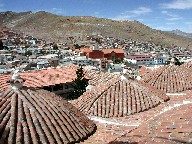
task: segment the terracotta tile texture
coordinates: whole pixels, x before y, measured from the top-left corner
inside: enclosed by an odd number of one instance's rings
[[[23,72],[19,72],[20,77],[25,81],[24,84],[25,87],[35,88],[39,88],[52,85],[64,83],[71,82],[76,78],[76,71],[79,67],[75,65],[69,65],[69,66],[53,68],[49,68],[40,70],[36,70]],[[117,76],[110,74],[105,73],[97,71],[86,70],[84,69],[85,78],[89,79],[89,84],[94,86],[100,83],[101,82],[107,81],[112,78]],[[6,82],[11,78],[12,75],[10,74],[0,74],[0,91],[3,91],[8,88],[10,84]]]
[[[131,132],[127,133],[127,134],[116,139],[115,141],[111,142],[111,144],[114,143],[114,144],[119,142],[136,143],[187,143],[192,143],[192,115],[191,111],[192,107],[192,103],[188,104],[176,107],[158,116],[151,119],[137,128]]]
[[[119,117],[101,118],[100,116],[100,119],[104,119],[108,122],[115,122],[113,123],[95,122],[97,126],[97,131],[86,140],[81,143],[86,144],[125,144],[129,143],[129,141],[133,143],[144,144],[144,143],[149,144],[157,143],[161,144],[165,144],[169,143],[173,144],[178,143],[186,143],[188,142],[183,140],[179,137],[178,137],[172,141],[168,139],[166,139],[168,133],[161,133],[160,130],[156,132],[156,136],[160,135],[161,137],[152,137],[151,135],[147,135],[148,131],[148,129],[146,125],[151,123],[153,126],[157,118],[158,119],[161,120],[162,126],[162,127],[166,127],[167,126],[165,125],[170,124],[166,118],[169,118],[170,121],[173,122],[173,120],[170,120],[169,115],[169,113],[171,117],[175,113],[175,109],[170,109],[170,107],[172,107],[176,104],[182,104],[187,101],[192,103],[192,93],[189,89],[189,91],[185,91],[185,93],[181,93],[177,96],[173,95],[170,96],[170,100],[159,105],[158,106],[143,112],[137,113],[124,117]],[[168,126],[167,128],[175,128],[175,126],[169,125]],[[140,130],[139,134],[133,132],[136,131],[137,133],[137,129],[140,129]],[[165,118],[161,118],[164,114],[165,112]],[[185,111],[185,109],[181,109],[181,111]],[[134,141],[130,138],[134,137]],[[142,139],[139,141],[138,143],[138,139]],[[127,124],[128,125],[123,125],[123,124]],[[167,109],[167,111],[163,110]],[[131,135],[134,134],[134,136]],[[160,126],[159,129],[161,128]]]
[[[125,81],[120,80],[120,78],[114,77],[106,81],[102,82],[102,79],[100,79],[100,83],[91,89],[86,91],[85,93],[76,100],[71,102],[75,106],[81,111],[85,114],[90,116],[107,117],[122,117],[145,111],[152,108],[169,99],[165,94],[165,93],[147,84],[136,81],[129,80]]]
[[[46,86],[58,84],[64,83],[71,82],[76,78],[76,71],[78,67],[79,66],[71,65],[70,66],[53,68],[49,68],[40,70],[35,70],[31,71],[21,72],[19,74],[22,79],[25,80],[23,87],[24,86],[32,88],[40,88],[44,86]],[[9,80],[11,76],[11,74],[0,74],[0,91],[2,91],[9,87],[9,83],[7,83],[7,80]]]
[[[190,62],[187,62],[181,65],[181,67],[187,68],[192,71],[192,61],[188,61]]]
[[[5,91],[4,91],[0,97],[0,144],[13,143],[45,143],[54,144],[58,143],[61,144],[72,143],[80,141],[85,139],[95,131],[96,125],[83,114],[79,111],[72,105],[62,98],[52,93],[48,92],[44,90],[34,90],[26,89],[14,90],[9,88]]]
[[[101,83],[106,82],[112,79],[116,79],[119,77],[116,75],[114,75],[110,73],[106,73],[98,71],[90,70],[88,71],[86,71],[85,76],[88,80],[89,78],[89,85],[95,86]]]
[[[192,89],[192,72],[188,69],[181,66],[169,65],[161,67],[160,68],[145,75],[141,80],[142,81],[151,85],[158,89],[163,91],[167,93],[175,93],[184,91]]]

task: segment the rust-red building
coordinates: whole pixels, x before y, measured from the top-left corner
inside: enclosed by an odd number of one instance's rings
[[[99,59],[104,58],[104,52],[101,50],[92,50],[92,51],[86,54],[86,55],[88,58]]]
[[[105,49],[101,50],[104,52],[104,58],[107,58],[107,60],[113,60],[119,58],[124,58],[124,51],[121,49]]]
[[[74,51],[78,52],[82,52],[84,56],[87,56],[88,58],[99,59],[106,58],[108,60],[113,60],[119,58],[124,58],[124,51],[121,49],[106,49],[94,50],[90,48],[81,48],[77,50]]]

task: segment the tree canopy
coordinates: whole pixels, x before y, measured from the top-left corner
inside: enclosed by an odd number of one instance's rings
[[[77,69],[76,73],[77,77],[74,81],[73,85],[74,89],[73,93],[72,98],[75,99],[82,95],[86,90],[86,88],[88,84],[88,79],[85,78],[84,75],[83,69],[81,65],[79,69]]]
[[[3,50],[4,46],[3,48],[3,43],[1,39],[0,42],[0,50]]]

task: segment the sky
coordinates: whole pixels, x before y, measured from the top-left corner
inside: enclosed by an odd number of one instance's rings
[[[66,16],[92,16],[102,18],[107,18],[117,20],[127,20],[129,21],[136,20],[154,29],[160,30],[167,31],[178,29],[184,32],[192,33],[192,0],[0,0],[0,12],[9,11],[19,12],[30,11],[36,12],[39,11],[45,11],[56,14]]]

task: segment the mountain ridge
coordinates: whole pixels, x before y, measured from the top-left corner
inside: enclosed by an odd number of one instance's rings
[[[186,37],[191,38],[192,38],[192,33],[187,33],[182,31],[178,29],[174,29],[176,30],[168,31],[166,32],[172,33],[177,35]]]
[[[175,45],[192,49],[192,38],[188,38],[170,33],[157,30],[151,28],[137,21],[121,21],[104,18],[100,18],[89,16],[63,16],[50,13],[44,11],[34,12],[28,11],[30,12],[23,12],[19,13],[13,12],[0,12],[1,23],[5,26],[18,32],[23,32],[27,34],[46,39],[52,41],[65,41],[68,36],[85,36],[95,34],[99,34],[104,36],[108,36],[121,39],[131,39],[141,41],[147,41],[155,43],[155,44],[171,46]]]

